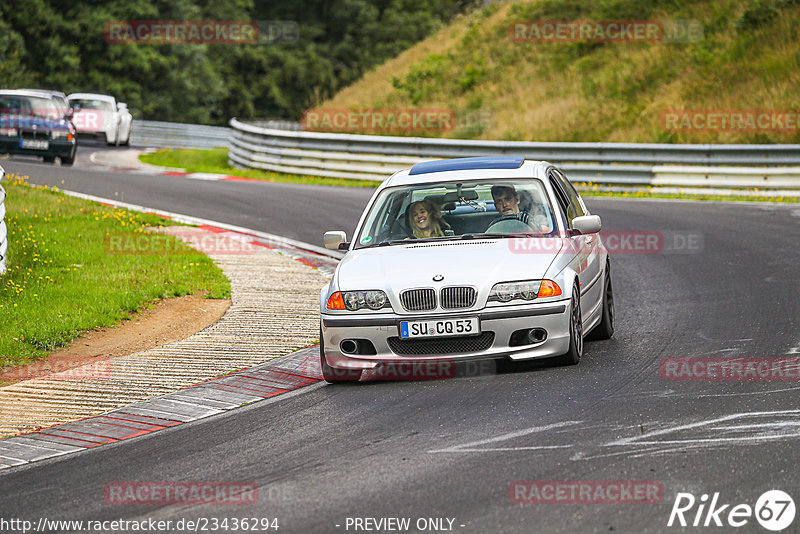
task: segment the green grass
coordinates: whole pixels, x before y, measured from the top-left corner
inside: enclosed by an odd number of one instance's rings
[[[621,198],[644,199],[673,199],[707,201],[746,202],[798,203],[800,203],[800,196],[778,197],[772,197],[753,195],[727,195],[696,193],[665,193],[654,191],[621,192],[611,191],[605,191],[593,190],[579,187],[578,189],[582,197],[604,197]]]
[[[800,1],[790,0],[521,0],[503,3],[493,2],[457,19],[438,32],[371,71],[317,107],[339,109],[446,108],[456,113],[456,127],[449,131],[432,130],[409,134],[461,138],[548,141],[696,143],[800,143],[800,129],[774,130],[721,129],[709,131],[668,127],[663,116],[669,110],[762,110],[797,111],[800,80],[800,33],[795,22],[800,19]],[[512,42],[508,30],[516,22],[529,20],[654,20],[658,19],[689,19],[701,23],[703,32],[688,42]]]
[[[375,188],[379,184],[376,181],[293,175],[284,174],[254,169],[233,168],[228,165],[228,149],[223,147],[210,149],[160,149],[154,153],[138,156],[142,162],[160,166],[184,169],[188,172],[197,172],[223,174],[268,181],[299,183],[305,184]]]
[[[83,331],[116,324],[159,299],[207,291],[206,298],[230,298],[230,283],[209,257],[190,248],[171,236],[147,233],[146,228],[174,224],[156,216],[108,207],[64,195],[56,190],[28,185],[25,179],[11,175],[2,184],[7,193],[8,271],[0,281],[0,367],[21,365],[45,357],[48,352],[67,344]],[[147,242],[174,253],[135,254],[124,251],[113,253],[108,244],[111,235],[126,239],[146,236]]]

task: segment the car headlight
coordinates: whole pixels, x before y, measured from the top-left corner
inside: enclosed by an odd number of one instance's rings
[[[375,310],[390,307],[388,299],[385,293],[379,290],[370,290],[366,291],[357,291],[335,292],[329,297],[326,308],[332,310],[343,310],[356,311],[365,308]]]
[[[51,138],[55,140],[60,139],[67,139],[69,135],[69,131],[63,131],[57,130],[59,131],[51,131]]]
[[[14,137],[18,135],[18,130],[15,128],[0,128],[0,135]]]
[[[562,293],[560,286],[551,280],[530,280],[528,281],[505,282],[495,284],[491,290],[488,299],[489,302],[497,302],[506,303],[515,300],[531,301],[536,299],[561,295]]]

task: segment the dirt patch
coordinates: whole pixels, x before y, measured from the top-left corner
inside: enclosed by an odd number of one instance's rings
[[[205,299],[202,294],[184,296],[160,301],[152,308],[144,311],[114,327],[98,328],[73,341],[71,346],[60,349],[49,354],[47,358],[30,364],[0,372],[0,385],[6,385],[15,382],[64,371],[87,364],[119,356],[124,356],[188,337],[217,322],[230,307],[232,301],[225,299]]]

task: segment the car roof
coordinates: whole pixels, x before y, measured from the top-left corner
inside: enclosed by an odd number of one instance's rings
[[[5,90],[0,90],[0,95],[13,96],[25,96],[41,98],[53,98],[53,95],[45,93],[39,90],[20,89],[14,90],[7,90],[3,89]]]
[[[30,89],[24,88],[26,89],[18,89],[21,91],[32,92],[49,95],[55,97],[62,98],[66,98],[66,95],[62,92],[53,90],[41,89]]]
[[[114,102],[115,100],[114,96],[100,94],[88,93],[75,93],[68,95],[67,99],[76,99],[78,98],[83,99],[87,99],[104,100],[110,102]]]
[[[521,178],[544,177],[544,171],[550,164],[543,161],[532,161],[519,157],[500,156],[481,158],[462,158],[425,162],[416,164],[412,169],[408,169],[397,172],[383,183],[384,187],[403,185],[421,184],[481,179],[512,178]]]

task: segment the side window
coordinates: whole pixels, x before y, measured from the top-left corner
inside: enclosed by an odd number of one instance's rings
[[[548,174],[551,183],[556,194],[556,199],[558,202],[558,206],[566,219],[567,227],[572,227],[572,221],[575,217],[575,211],[570,204],[568,195],[564,191],[564,186],[551,170]]]
[[[586,210],[582,200],[575,189],[572,183],[568,180],[564,174],[557,170],[555,170],[556,175],[558,175],[565,185],[566,191],[570,198],[570,202],[574,204],[577,216],[582,216],[586,215]]]
[[[573,218],[585,215],[585,211],[582,203],[577,193],[572,185],[561,173],[554,169],[552,169],[549,174],[551,178],[551,182],[563,198],[568,204],[568,208],[564,210],[568,220],[568,224],[571,228]]]

